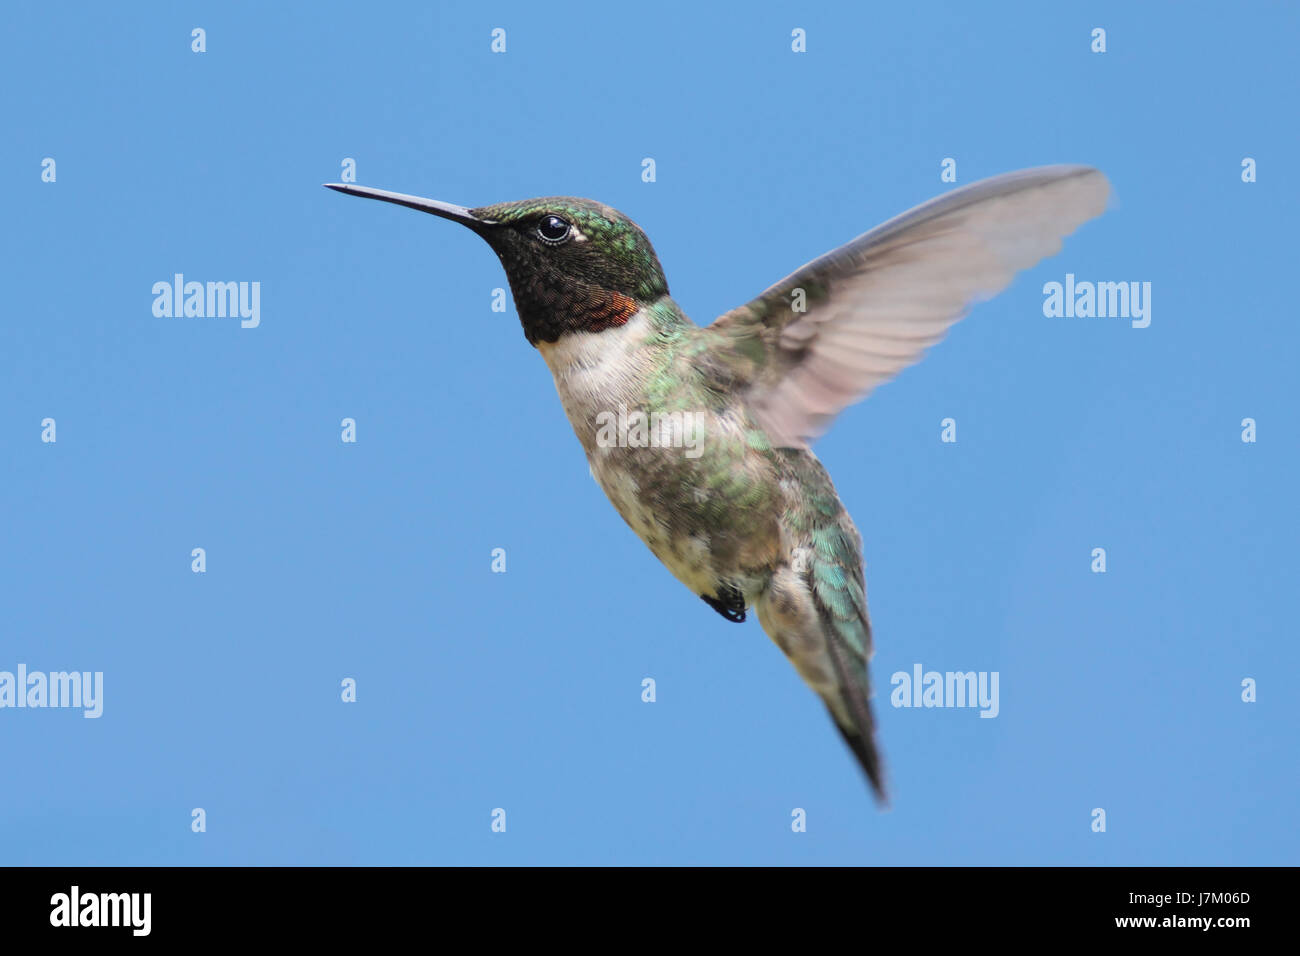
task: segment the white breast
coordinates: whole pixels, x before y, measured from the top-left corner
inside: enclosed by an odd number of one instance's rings
[[[647,386],[663,357],[661,352],[647,344],[656,331],[643,310],[623,326],[595,333],[569,333],[554,343],[539,343],[539,348],[550,369],[567,415],[586,452],[591,474],[629,525],[671,571],[696,593],[713,593],[719,573],[709,565],[707,539],[673,541],[642,486],[649,468],[660,465],[665,460],[684,461],[678,449],[661,450],[597,444],[598,416],[647,408]]]
[[[574,429],[591,457],[593,447],[596,416],[602,412],[618,412],[620,403],[629,408],[640,407],[644,402],[646,382],[650,374],[653,355],[641,347],[655,332],[643,309],[624,325],[598,332],[568,333],[555,343],[540,343],[538,348],[551,371],[562,403]]]

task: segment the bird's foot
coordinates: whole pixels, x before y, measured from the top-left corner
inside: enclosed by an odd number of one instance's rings
[[[701,595],[702,600],[729,621],[738,623],[746,621],[746,610],[744,596],[740,590],[730,585],[718,585],[718,596]]]

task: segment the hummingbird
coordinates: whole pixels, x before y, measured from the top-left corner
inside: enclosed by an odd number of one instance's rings
[[[663,269],[647,236],[631,219],[605,204],[585,198],[544,197],[471,208],[353,184],[325,184],[342,193],[402,205],[462,224],[485,240],[504,266],[525,338],[544,359],[594,477],[622,518],[675,577],[729,622],[743,622],[750,608],[805,683],[819,696],[882,806],[889,799],[872,709],[868,664],[873,652],[861,537],[811,445],[839,412],[920,359],[974,304],[1005,290],[1015,274],[1060,251],[1062,239],[1104,211],[1111,187],[1103,173],[1086,165],[1053,165],[1016,171],[972,183],[915,207],[813,260],[704,328],[695,324],[671,297]],[[613,439],[609,425],[616,410],[627,421],[660,421],[659,442],[630,428]],[[688,421],[701,436],[692,453],[683,434]]]

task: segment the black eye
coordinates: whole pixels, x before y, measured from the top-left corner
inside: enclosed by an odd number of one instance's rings
[[[556,243],[560,242],[568,237],[571,228],[569,223],[555,215],[548,215],[541,220],[537,227],[538,234],[545,242]]]

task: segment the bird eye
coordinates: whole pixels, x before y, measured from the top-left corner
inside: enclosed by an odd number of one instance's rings
[[[569,236],[571,227],[569,223],[555,215],[548,215],[541,220],[537,227],[537,232],[540,238],[549,243],[560,243]]]

